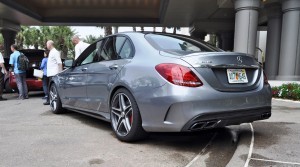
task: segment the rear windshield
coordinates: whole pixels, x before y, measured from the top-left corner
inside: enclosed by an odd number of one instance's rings
[[[190,52],[217,52],[222,51],[219,49],[214,47],[189,38],[180,37],[176,36],[165,35],[155,34],[146,34],[145,37],[151,45],[155,48],[159,50],[166,51],[171,51]]]

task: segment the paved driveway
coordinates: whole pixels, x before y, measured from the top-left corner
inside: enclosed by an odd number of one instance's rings
[[[21,101],[16,99],[17,94],[6,94],[9,100],[0,103],[0,167],[41,167],[53,166],[61,167],[68,166],[72,167],[91,166],[99,166],[108,167],[112,166],[152,167],[154,166],[177,167],[207,166],[210,167],[221,167],[232,164],[243,167],[248,157],[252,136],[249,124],[193,133],[158,133],[150,134],[149,138],[141,142],[130,144],[121,142],[116,139],[112,131],[109,123],[72,112],[61,115],[55,115],[50,112],[49,107],[42,105],[43,101],[40,94],[31,94],[30,99]],[[285,103],[275,102],[273,117],[267,121],[257,122],[253,124],[254,132],[254,139],[253,151],[249,160],[249,166],[263,166],[298,165],[294,162],[300,162],[299,133],[300,128],[299,121],[300,109],[298,104],[287,107]],[[295,163],[293,164],[287,164],[275,162],[275,160],[280,161]]]
[[[80,166],[101,166],[105,167],[112,166],[164,166],[168,167],[181,166],[185,166],[194,160],[189,166],[199,163],[208,164],[212,166],[221,166],[229,161],[234,152],[236,145],[232,143],[232,138],[231,129],[226,128],[212,131],[206,131],[199,133],[175,133],[177,134],[163,133],[151,134],[148,139],[137,143],[131,144],[121,142],[116,139],[112,131],[109,123],[72,112],[61,115],[55,115],[50,112],[49,107],[42,104],[41,96],[31,94],[30,100],[15,100],[16,94],[5,95],[10,99],[1,103],[0,116],[0,167],[14,167],[69,166],[73,167]],[[221,149],[217,152],[212,152],[208,150]],[[214,157],[218,157],[219,161],[217,165]]]

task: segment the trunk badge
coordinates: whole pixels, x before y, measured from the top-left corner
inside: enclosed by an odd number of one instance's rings
[[[205,64],[209,64],[213,62],[211,61],[207,60],[209,61],[203,61],[200,63]]]
[[[242,57],[241,56],[237,56],[237,60],[238,64],[242,64],[243,60],[242,62]]]

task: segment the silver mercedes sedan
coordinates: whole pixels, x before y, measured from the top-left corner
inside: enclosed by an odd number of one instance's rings
[[[188,132],[227,126],[267,119],[271,116],[271,91],[270,86],[260,64],[251,56],[240,53],[225,52],[208,44],[186,36],[162,33],[140,32],[127,32],[113,35],[97,41],[89,46],[75,61],[69,60],[64,64],[69,68],[52,78],[50,85],[50,106],[53,112],[57,114],[62,113],[67,109],[111,122],[112,128],[119,140],[129,142],[135,141],[144,138],[148,132]]]

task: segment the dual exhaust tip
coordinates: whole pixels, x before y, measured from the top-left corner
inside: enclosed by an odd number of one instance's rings
[[[216,127],[223,121],[221,120],[209,120],[207,121],[203,121],[195,122],[190,128],[190,130],[194,131],[198,130],[211,129]],[[267,112],[262,114],[261,113],[260,118],[261,120],[270,118],[271,116],[271,112]]]
[[[198,130],[209,129],[214,128],[222,121],[220,120],[212,120],[208,121],[202,121],[194,123],[191,127],[190,130]]]

